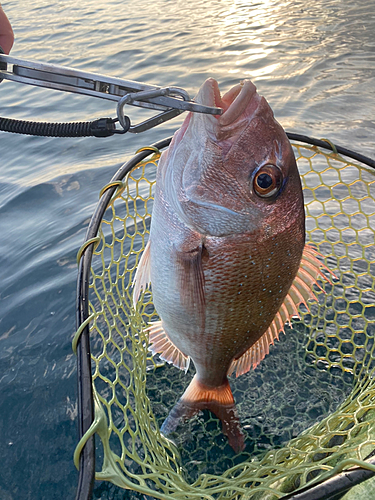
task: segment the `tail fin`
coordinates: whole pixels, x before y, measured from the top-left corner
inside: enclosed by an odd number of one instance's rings
[[[161,432],[167,436],[176,429],[182,418],[189,419],[199,412],[200,410],[207,409],[213,413],[221,420],[223,433],[227,436],[230,445],[237,454],[245,448],[244,439],[231,390],[227,378],[222,386],[213,388],[206,386],[197,380],[196,374],[184,394],[172,409],[161,427]]]

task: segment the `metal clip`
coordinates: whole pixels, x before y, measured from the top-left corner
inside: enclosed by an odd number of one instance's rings
[[[86,95],[119,102],[117,108],[118,119],[124,131],[138,133],[147,130],[176,116],[185,111],[189,111],[215,115],[220,115],[223,110],[217,107],[203,105],[192,101],[185,90],[177,87],[160,88],[156,86],[130,80],[126,80],[82,71],[71,68],[34,61],[30,61],[6,55],[0,53],[0,82],[2,78],[26,84]],[[157,115],[134,126],[130,126],[129,119],[123,114],[124,104],[162,111]]]
[[[129,127],[128,118],[124,113],[124,106],[127,104],[132,104],[136,101],[141,102],[156,97],[162,96],[177,95],[182,96],[185,101],[189,99],[189,95],[183,89],[179,89],[166,87],[154,90],[129,93],[124,96],[118,101],[117,108],[117,115],[119,122],[123,129],[133,133],[140,133],[164,122],[182,113],[183,109],[170,108],[155,116],[136,125]]]

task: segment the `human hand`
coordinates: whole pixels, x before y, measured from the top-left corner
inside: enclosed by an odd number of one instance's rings
[[[0,4],[0,46],[3,50],[5,54],[9,54],[10,51],[13,45],[14,40],[14,36],[12,28],[10,23],[7,17]]]

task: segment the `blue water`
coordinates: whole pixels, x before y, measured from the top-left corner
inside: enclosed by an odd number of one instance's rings
[[[288,131],[329,138],[336,143],[374,157],[375,115],[375,10],[373,0],[318,0],[310,3],[295,0],[254,2],[248,0],[190,1],[172,0],[105,2],[63,0],[54,3],[44,0],[20,3],[13,0],[2,3],[14,28],[16,39],[12,55],[160,85],[177,85],[194,94],[207,77],[215,77],[224,91],[242,78],[251,78],[270,103],[277,118]],[[101,187],[108,182],[119,166],[139,148],[171,135],[183,121],[179,118],[138,136],[129,134],[105,139],[51,139],[0,133],[0,454],[1,458],[0,499],[7,500],[74,498],[78,475],[72,461],[76,440],[76,378],[75,359],[71,351],[71,339],[75,329],[75,307],[76,253],[82,242]],[[0,86],[0,116],[42,121],[80,121],[115,115],[114,103],[4,81]],[[94,498],[142,498],[136,494],[97,484]],[[144,117],[143,110],[130,109],[131,120],[138,121]]]

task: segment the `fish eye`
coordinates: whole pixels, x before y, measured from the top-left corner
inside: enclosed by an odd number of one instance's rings
[[[276,165],[270,164],[266,164],[259,168],[254,177],[253,184],[253,189],[257,195],[263,198],[269,198],[277,194],[282,186],[282,182],[283,178],[281,170]]]

